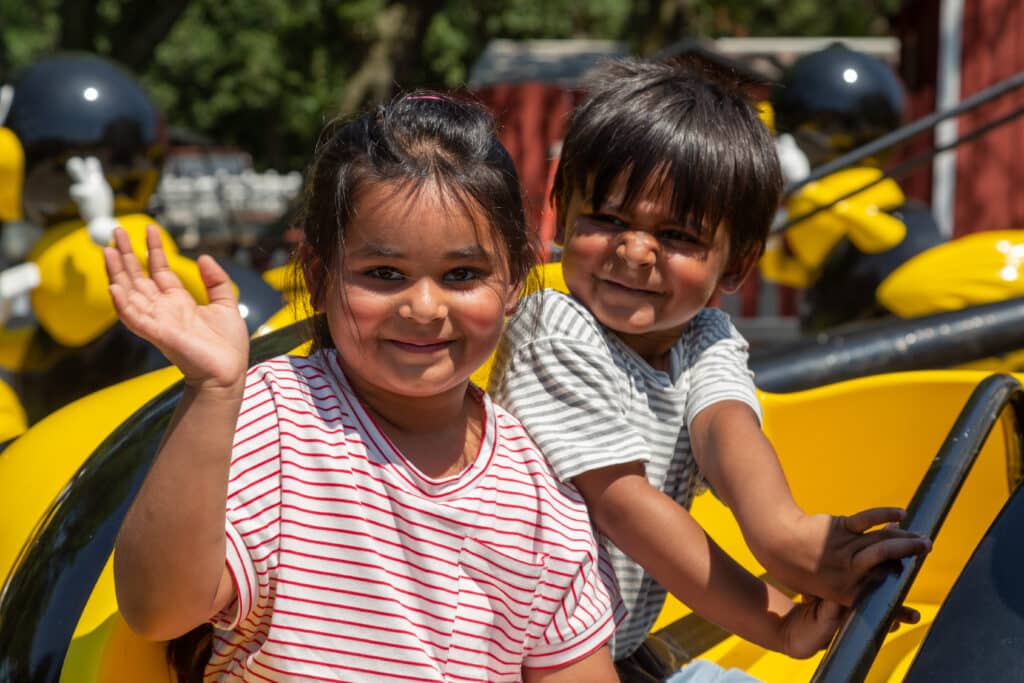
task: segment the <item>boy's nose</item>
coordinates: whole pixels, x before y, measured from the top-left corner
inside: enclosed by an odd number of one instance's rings
[[[652,266],[656,263],[658,242],[655,236],[645,231],[632,230],[621,233],[619,243],[616,248],[616,254],[631,266],[636,267],[647,267]]]
[[[423,324],[445,318],[448,313],[448,308],[445,302],[443,294],[432,280],[424,278],[414,284],[406,290],[406,296],[399,306],[398,312],[401,317]]]

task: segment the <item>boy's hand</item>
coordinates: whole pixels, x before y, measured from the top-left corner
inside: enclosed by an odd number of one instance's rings
[[[783,652],[791,657],[802,659],[810,657],[819,651],[829,646],[833,638],[846,617],[848,610],[837,603],[806,595],[801,602],[796,603],[792,610],[783,618]],[[920,614],[915,610],[900,605],[894,614],[890,632],[895,631],[901,623],[916,624],[920,619]]]
[[[791,657],[801,659],[808,658],[829,645],[845,617],[847,610],[835,602],[826,601],[813,597],[806,597],[802,602],[798,602],[783,618],[782,626],[783,632],[782,636],[783,652]]]
[[[788,529],[787,547],[770,558],[764,558],[766,569],[782,583],[805,594],[818,595],[846,606],[851,606],[864,588],[876,580],[875,569],[884,563],[928,552],[932,542],[895,525],[906,515],[902,509],[882,507],[865,510],[850,516],[802,515]]]

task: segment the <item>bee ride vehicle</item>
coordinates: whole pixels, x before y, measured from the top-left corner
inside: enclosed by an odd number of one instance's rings
[[[1023,414],[1018,379],[968,370],[869,374],[931,362],[908,358],[906,349],[940,337],[946,364],[1000,352],[984,342],[1021,343],[1011,335],[1024,326],[986,310],[923,320],[918,328],[877,328],[858,356],[849,340],[763,365],[758,378],[766,432],[775,446],[798,503],[807,511],[843,514],[878,505],[910,504],[906,526],[935,538],[934,550],[923,560],[907,560],[859,603],[829,655],[799,661],[763,650],[720,631],[670,597],[648,639],[648,651],[672,668],[698,656],[746,671],[765,681],[935,680],[940,672],[954,672],[952,680],[1013,680],[1024,665],[1021,582],[1011,580],[1022,560],[1019,545],[1008,541],[1024,533],[1019,416]],[[146,642],[133,635],[118,613],[109,558],[118,527],[154,456],[178,394],[176,369],[166,368],[102,389],[48,415],[0,453],[0,575],[7,576],[0,599],[0,680],[127,681],[172,681],[164,644]],[[722,547],[756,575],[764,572],[750,553],[731,514],[708,492],[696,499],[692,512]],[[295,349],[304,339],[294,325],[253,341],[252,361]],[[903,601],[922,612],[922,622],[885,635],[895,607]],[[564,287],[555,264],[547,267],[546,284]],[[973,338],[935,332],[971,328],[979,330]],[[1007,335],[986,334],[994,317]],[[284,310],[271,321],[279,326],[292,314]],[[972,651],[967,657],[949,643],[961,642]],[[831,366],[830,378],[806,370]],[[486,367],[474,379],[486,384]]]
[[[205,301],[206,296],[195,261],[180,254],[171,236],[143,211],[158,182],[164,149],[162,120],[147,94],[130,74],[105,58],[83,53],[64,53],[43,58],[25,67],[4,90],[9,105],[0,109],[0,221],[13,221],[23,217],[42,230],[23,263],[14,264],[0,272],[0,308],[7,313],[16,299],[26,296],[32,305],[29,317],[0,319],[0,376],[6,383],[0,394],[0,442],[7,441],[58,407],[100,388],[167,364],[158,351],[120,326],[109,297],[102,248],[109,243],[115,225],[125,228],[144,264],[146,225],[157,225],[170,266],[196,300]],[[256,274],[225,263],[239,289],[240,307],[251,331],[283,305],[281,295]]]
[[[978,590],[978,572],[1013,573],[1022,559],[1016,545],[1006,553],[1006,525],[1020,533],[1020,494],[1005,505],[1021,479],[1020,386],[1015,378],[962,369],[874,375],[791,393],[761,393],[765,431],[775,445],[797,500],[805,510],[842,514],[878,505],[910,503],[907,526],[936,537],[934,549],[924,560],[908,560],[860,603],[823,666],[819,659],[794,660],[727,636],[670,598],[649,638],[649,651],[673,667],[697,656],[747,671],[767,682],[810,680],[820,664],[819,680],[900,680],[927,665],[945,667],[931,643],[961,637],[946,629],[972,629],[962,605]],[[0,572],[8,575],[0,601],[0,680],[172,681],[164,644],[145,642],[132,634],[117,612],[109,557],[119,525],[151,462],[179,393],[172,368],[109,387],[58,410],[30,429],[0,456],[0,480],[8,490],[33,489],[23,500],[0,495],[0,517],[7,526],[0,536]],[[1022,637],[1019,595],[999,591],[988,591],[982,618],[999,613],[1005,637],[971,641],[981,655],[1006,668],[1024,649],[1004,646],[1008,638]],[[693,513],[718,543],[754,573],[763,574],[728,511],[708,492],[694,502]],[[304,340],[297,324],[253,340],[252,362],[294,349]],[[922,612],[922,622],[884,636],[895,606],[904,601]],[[62,436],[79,428],[86,415],[92,428],[69,447]],[[549,266],[548,285],[557,280],[558,266]],[[980,394],[957,416],[984,379]],[[932,490],[944,491],[937,504]],[[134,406],[150,399],[134,416]],[[475,378],[484,382],[486,367]],[[37,454],[48,453],[45,465]]]
[[[880,60],[836,44],[795,61],[770,101],[773,123],[778,133],[784,169],[789,169],[783,220],[770,239],[759,267],[764,280],[803,290],[801,320],[804,330],[813,333],[861,321],[890,317],[909,318],[1024,296],[1024,281],[1018,270],[1024,256],[1024,230],[984,230],[947,241],[925,204],[907,199],[894,178],[939,150],[884,168],[889,148],[941,121],[965,112],[1024,84],[1024,73],[994,85],[952,109],[935,113],[900,128],[905,102],[898,77]],[[1013,119],[1008,116],[964,134],[955,144],[971,141],[982,132]],[[1003,360],[1002,368],[1017,369],[1024,358],[1017,355]]]

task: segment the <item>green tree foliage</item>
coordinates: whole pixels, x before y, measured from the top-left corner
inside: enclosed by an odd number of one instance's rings
[[[158,3],[142,0],[0,0],[0,79],[19,66],[56,49],[85,49],[112,57],[138,73],[171,124],[196,130],[221,144],[237,144],[251,151],[261,165],[300,168],[324,119],[390,97],[398,88],[457,87],[464,83],[471,66],[492,38],[528,39],[581,37],[629,40],[638,53],[647,54],[686,36],[761,35],[855,35],[885,32],[885,14],[898,8],[899,0],[833,0],[825,5],[815,0],[465,0],[164,0]]]
[[[899,10],[902,0],[832,0],[826,4],[819,0],[634,0],[625,30],[638,54],[650,54],[685,37],[703,37],[836,36],[883,35],[889,30],[887,18]]]

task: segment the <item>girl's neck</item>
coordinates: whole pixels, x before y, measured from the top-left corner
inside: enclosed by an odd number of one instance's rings
[[[349,381],[363,406],[373,417],[377,425],[411,464],[427,477],[437,479],[454,476],[473,465],[478,454],[483,430],[483,416],[481,404],[470,394],[468,380],[458,386],[440,394],[427,397],[410,397],[383,391],[376,387],[355,382],[349,373]]]
[[[441,394],[425,397],[412,397],[393,394],[370,386],[356,386],[350,377],[350,383],[356,391],[362,404],[372,412],[374,416],[386,422],[389,427],[409,435],[429,435],[443,427],[459,421],[464,421],[468,413],[468,381],[458,387]]]

